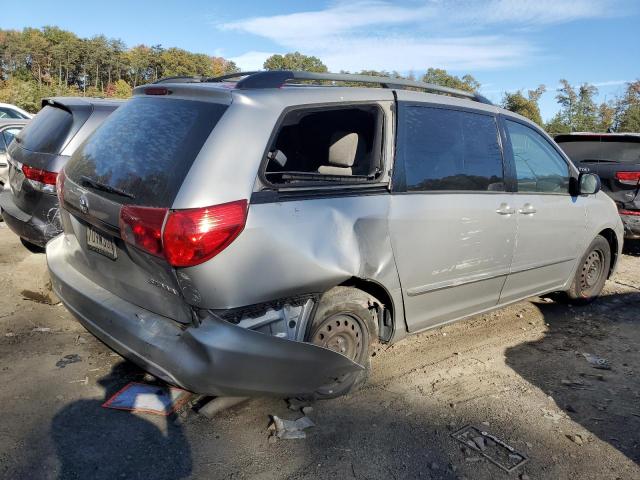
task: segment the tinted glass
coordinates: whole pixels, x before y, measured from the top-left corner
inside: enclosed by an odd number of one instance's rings
[[[13,140],[14,139],[16,135],[17,136],[21,129],[19,128],[9,128],[5,130],[4,130],[2,136],[3,134],[4,141],[8,147]]]
[[[507,120],[506,124],[512,147],[517,176],[518,192],[525,192],[569,193],[569,167],[565,161],[544,137],[532,129],[519,123]]]
[[[73,118],[72,114],[65,110],[54,106],[47,105],[31,120],[18,136],[18,140],[21,146],[29,151],[36,152],[54,154],[60,153],[66,142],[73,125]]]
[[[206,102],[161,98],[136,97],[117,109],[77,150],[65,168],[67,176],[78,183],[85,177],[134,195],[134,199],[125,198],[127,202],[142,205],[167,207],[171,205],[187,173],[205,141],[226,109],[224,105]],[[100,194],[121,202],[123,198],[100,190]]]
[[[636,142],[613,139],[602,140],[576,141],[559,141],[558,143],[568,156],[575,162],[612,162],[619,163],[640,164],[640,139]]]
[[[502,157],[495,120],[492,116],[459,111],[417,106],[406,106],[402,111],[400,125],[400,154],[404,157],[406,185],[408,191],[500,191],[504,189]]]
[[[3,107],[0,107],[0,119],[8,119],[6,118],[13,119],[19,119],[28,118],[17,111]]]

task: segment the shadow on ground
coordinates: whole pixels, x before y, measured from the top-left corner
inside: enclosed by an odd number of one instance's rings
[[[140,370],[131,364],[122,362],[115,365],[112,371],[97,381],[105,390],[104,400],[79,400],[68,405],[56,414],[51,423],[51,435],[60,466],[58,479],[86,478],[111,480],[120,478],[135,479],[181,479],[190,476],[192,464],[190,446],[181,428],[172,416],[158,418],[163,429],[142,417],[125,412],[101,408],[102,403],[130,381],[140,379]]]
[[[640,463],[640,379],[637,374],[640,370],[640,355],[638,347],[640,340],[640,292],[608,295],[585,307],[568,308],[562,303],[533,302],[544,316],[549,329],[542,339],[518,345],[506,350],[506,363],[526,380],[546,392],[571,419],[605,442],[610,444],[636,463]],[[585,358],[584,353],[607,359],[609,369],[595,368]]]
[[[640,256],[640,240],[625,240],[624,246],[623,249],[623,254],[625,254],[633,256]]]

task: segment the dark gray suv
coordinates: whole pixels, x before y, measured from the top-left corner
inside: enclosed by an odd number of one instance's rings
[[[57,179],[64,233],[47,244],[47,259],[55,292],[87,329],[116,351],[169,382],[197,392],[218,395],[274,394],[331,397],[345,393],[365,380],[374,341],[392,343],[414,333],[539,294],[563,290],[574,302],[594,300],[614,268],[622,245],[623,228],[614,203],[600,189],[597,175],[579,173],[553,141],[531,121],[488,103],[481,95],[401,79],[285,71],[264,72],[211,79],[179,79],[136,88],[133,99],[116,111],[80,146]],[[364,82],[384,88],[340,87],[331,82]]]
[[[76,149],[123,101],[81,97],[57,97],[43,100],[41,110],[15,138],[7,152],[9,165],[8,178],[9,188],[0,193],[0,207],[3,219],[13,232],[17,234],[28,248],[36,251],[43,248],[48,241],[61,232],[55,185],[58,173]]]

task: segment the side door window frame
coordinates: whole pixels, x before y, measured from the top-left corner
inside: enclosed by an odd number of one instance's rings
[[[544,195],[553,195],[572,196],[572,183],[576,181],[579,173],[576,168],[563,151],[553,141],[549,141],[547,134],[539,127],[526,122],[518,118],[500,113],[498,115],[499,130],[502,138],[504,162],[509,164],[510,181],[513,193],[533,195],[539,194]],[[568,168],[569,178],[569,187],[568,192],[519,192],[515,161],[513,150],[509,133],[507,127],[507,120],[524,126],[539,134],[542,138],[560,157],[564,161]]]
[[[435,103],[398,100],[396,104],[395,141],[393,170],[391,181],[391,194],[500,194],[516,192],[515,176],[512,163],[506,155],[505,146],[505,139],[502,125],[498,114],[482,110],[456,105],[447,105]],[[505,186],[505,191],[448,190],[441,190],[407,191],[406,184],[406,175],[405,152],[398,149],[404,142],[407,129],[402,126],[406,109],[410,107],[430,108],[454,111],[458,111],[488,116],[493,118],[496,126],[496,137],[502,160],[503,178]]]

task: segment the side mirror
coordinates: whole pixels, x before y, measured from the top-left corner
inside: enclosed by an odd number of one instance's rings
[[[601,187],[601,182],[600,178],[597,174],[589,173],[580,173],[578,180],[578,193],[581,195],[588,195],[595,194],[600,191]]]

